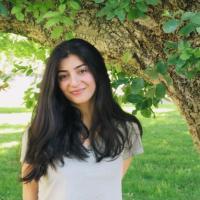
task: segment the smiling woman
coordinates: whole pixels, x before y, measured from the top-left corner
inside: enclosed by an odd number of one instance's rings
[[[32,122],[23,136],[21,158],[22,166],[23,200],[81,200],[122,200],[122,189],[121,184],[122,178],[129,166],[133,155],[143,153],[143,149],[141,141],[142,129],[141,125],[137,118],[122,110],[113,97],[110,81],[103,58],[98,50],[92,45],[86,41],[81,39],[73,39],[63,42],[54,48],[48,60],[41,85],[41,90],[38,102],[33,114]]]
[[[88,105],[86,104],[91,104],[92,97],[94,94],[96,88],[96,84],[94,78],[87,65],[82,62],[78,56],[72,54],[65,58],[61,61],[58,71],[58,74],[59,86],[61,90],[68,100],[69,100],[75,105],[79,107],[79,109],[81,105],[83,110],[85,105],[86,106]]]

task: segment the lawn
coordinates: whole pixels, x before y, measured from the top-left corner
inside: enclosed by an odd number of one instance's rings
[[[129,169],[123,180],[123,200],[198,200],[200,195],[200,156],[193,146],[192,140],[187,130],[187,126],[185,122],[178,112],[174,105],[170,104],[165,105],[161,105],[159,110],[156,110],[156,119],[143,118],[140,114],[138,117],[141,121],[144,129],[144,134],[142,139],[145,153],[140,155],[135,156]],[[16,124],[12,122],[6,123],[0,125],[0,200],[21,200],[21,186],[18,181],[20,170],[19,160],[20,150],[21,134],[25,125],[24,123]],[[8,108],[10,109],[2,108],[1,107],[0,112],[4,114],[25,112],[27,109]]]

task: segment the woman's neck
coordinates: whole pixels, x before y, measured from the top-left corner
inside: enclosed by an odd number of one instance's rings
[[[92,104],[84,104],[80,105],[76,105],[81,112],[82,116],[82,120],[85,125],[89,130],[91,126],[92,117],[93,109],[93,108]]]

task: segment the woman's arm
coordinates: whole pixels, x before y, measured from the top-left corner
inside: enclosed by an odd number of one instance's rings
[[[37,182],[34,180],[28,183],[23,183],[22,187],[23,189],[23,200],[38,200],[38,182]],[[30,165],[25,163],[23,163],[22,166],[22,176],[25,176],[29,169],[30,169]]]
[[[123,161],[123,171],[122,178],[123,178],[127,171],[130,165],[133,158],[134,157],[131,157]]]

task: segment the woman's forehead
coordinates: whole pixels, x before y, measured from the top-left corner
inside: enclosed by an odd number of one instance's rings
[[[59,71],[66,70],[64,71],[69,70],[73,70],[74,68],[74,70],[84,65],[85,65],[83,61],[77,56],[73,55],[71,55],[66,58],[62,59],[59,65]]]

